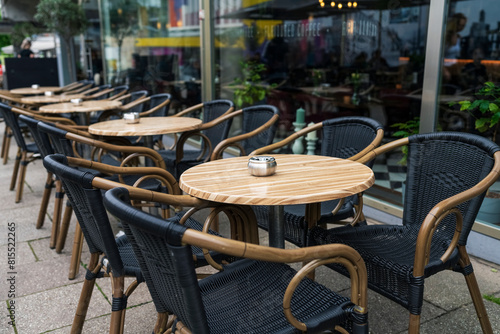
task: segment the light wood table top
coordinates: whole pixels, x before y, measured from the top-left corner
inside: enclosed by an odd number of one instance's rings
[[[249,173],[247,165],[249,157],[239,157],[212,161],[190,168],[180,176],[180,186],[182,190],[191,195],[203,199],[218,202],[248,205],[285,205],[315,203],[346,197],[362,192],[372,186],[374,182],[374,173],[369,167],[353,161],[330,157],[310,155],[273,155],[278,163],[275,175],[263,177],[254,176]]]
[[[269,246],[284,248],[284,205],[306,204],[306,220],[309,226],[315,226],[321,214],[321,202],[342,198],[362,192],[372,186],[374,182],[374,173],[369,167],[353,161],[330,157],[309,155],[274,155],[278,166],[274,175],[262,177],[254,176],[248,173],[248,156],[211,161],[188,169],[181,175],[179,183],[181,189],[192,196],[211,201],[233,204],[248,205],[265,205],[269,206],[270,223],[269,228]]]
[[[91,134],[107,136],[146,136],[181,132],[195,130],[200,126],[202,122],[200,119],[187,117],[141,117],[139,123],[130,124],[125,122],[123,119],[113,120],[96,123],[89,126],[88,130]]]
[[[96,100],[92,100],[90,101],[84,101],[79,105],[69,102],[53,104],[46,105],[39,108],[39,111],[43,113],[56,113],[89,112],[103,110],[107,110],[119,108],[123,104],[118,101]]]
[[[85,95],[81,94],[71,94],[67,95],[54,95],[50,96],[42,95],[38,95],[26,97],[21,97],[21,102],[25,103],[26,104],[50,104],[57,103],[68,102],[72,99],[81,99],[85,98]]]
[[[47,91],[51,91],[56,92],[60,91],[63,88],[56,86],[42,86],[36,89],[31,87],[18,88],[10,90],[10,93],[14,94],[23,95],[38,95],[43,94]]]

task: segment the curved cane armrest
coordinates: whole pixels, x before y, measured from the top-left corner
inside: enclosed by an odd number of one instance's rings
[[[358,205],[354,205],[354,208],[356,213],[351,223],[349,224],[352,226],[356,226],[362,218],[363,219],[364,219],[363,212],[362,214],[363,202],[363,193],[359,193],[357,194],[358,200]]]
[[[443,216],[454,212],[455,208],[460,204],[485,192],[500,176],[500,151],[496,151],[494,155],[495,163],[490,173],[482,180],[477,184],[471,188],[442,201],[433,207],[427,215],[423,222],[418,235],[416,243],[416,250],[414,264],[414,277],[423,276],[425,267],[428,262],[428,255],[427,246],[430,242],[435,228],[436,220],[441,220]],[[457,222],[457,229],[458,227],[458,220]]]
[[[86,90],[79,92],[80,93],[83,95],[86,95],[82,98],[85,99],[89,99],[92,94],[98,91],[99,91],[99,87],[93,87],[95,88],[90,88]],[[70,93],[64,93],[61,95],[65,95]]]
[[[165,106],[169,104],[171,101],[172,100],[168,99],[163,102],[155,107],[152,108],[146,111],[141,112],[139,115],[140,117],[144,117],[149,115],[155,112]]]
[[[261,148],[255,150],[249,154],[250,156],[263,154],[270,152],[287,145],[294,142],[297,139],[304,136],[308,133],[312,131],[316,131],[322,128],[323,124],[320,122],[304,128],[292,134],[286,138],[280,141]]]
[[[156,165],[164,169],[165,169],[165,164],[160,154],[152,149],[145,147],[137,147],[116,145],[107,143],[68,132],[66,135],[67,139],[79,142],[85,144],[89,146],[93,146],[101,148],[110,151],[114,151],[121,152],[127,154],[139,154],[146,155],[150,156]]]
[[[365,264],[361,262],[353,262],[346,258],[340,257],[333,257],[331,258],[317,259],[308,263],[301,268],[291,280],[285,292],[283,299],[283,307],[285,316],[287,319],[293,326],[302,331],[307,331],[307,327],[304,323],[297,320],[293,315],[291,311],[291,302],[293,294],[301,281],[317,268],[317,267],[333,263],[338,263],[346,267],[349,272],[351,279],[351,300],[358,308],[355,310],[363,314],[367,312],[367,297],[366,292],[367,278],[366,267],[364,274],[362,268]]]
[[[271,127],[278,119],[279,115],[275,114],[266,123],[250,132],[229,138],[222,141],[215,147],[210,160],[216,160],[221,158],[224,150],[231,146],[239,147],[243,154],[246,154],[240,145],[235,144],[240,141],[251,137],[256,135],[261,132]],[[242,110],[239,110],[225,116],[228,117],[234,117],[242,113]]]
[[[220,142],[219,144],[214,150],[210,158],[210,160],[217,160],[222,159],[224,151],[230,147],[234,147],[240,151],[240,156],[242,156],[246,155],[246,153],[244,149],[241,145],[242,144],[235,142],[237,143],[226,143],[226,145],[220,145]]]
[[[182,117],[189,113],[200,109],[203,107],[203,103],[199,103],[199,104],[192,106],[181,111],[171,116],[174,117]]]
[[[150,97],[147,97],[143,96],[125,105],[122,105],[119,109],[120,111],[125,112],[136,106],[140,105],[149,101],[150,101]]]
[[[101,91],[99,91],[93,94],[86,97],[85,99],[95,99],[105,95],[113,91],[113,88],[109,88]]]
[[[384,135],[384,130],[380,128],[377,132],[376,136],[372,142],[365,148],[361,151],[355,155],[349,158],[349,160],[358,161],[367,154],[372,151],[379,146],[383,139]]]
[[[178,164],[182,159],[184,155],[184,145],[188,139],[195,137],[200,137],[202,141],[201,146],[204,147],[200,155],[195,159],[199,161],[207,152],[212,152],[212,145],[210,139],[204,134],[197,130],[183,133],[179,138],[176,143],[176,164]],[[203,161],[208,161],[210,157],[210,153],[207,158]]]
[[[409,141],[407,137],[405,138],[401,138],[390,142],[381,146],[379,146],[373,149],[368,152],[364,153],[364,155],[356,159],[357,162],[363,163],[363,164],[372,160],[378,156],[401,146],[407,145]],[[354,156],[355,157],[358,155]]]

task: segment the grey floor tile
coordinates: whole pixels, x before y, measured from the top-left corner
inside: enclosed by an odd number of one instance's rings
[[[16,299],[17,311],[17,327],[18,333],[29,334],[39,333],[71,325],[78,301],[83,283],[76,283],[30,295]],[[109,303],[102,295],[99,290],[95,286],[87,315],[88,319],[94,318],[98,316],[110,313],[111,307]]]

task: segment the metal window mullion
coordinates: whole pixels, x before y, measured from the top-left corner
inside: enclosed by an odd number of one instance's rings
[[[420,133],[434,132],[436,129],[439,109],[437,104],[440,92],[440,84],[441,80],[443,47],[446,14],[448,6],[448,0],[431,0],[429,11],[429,20],[427,32],[426,52],[424,72],[424,77],[422,91],[422,101],[420,115]]]

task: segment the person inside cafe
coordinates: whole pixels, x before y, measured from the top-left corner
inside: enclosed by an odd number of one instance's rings
[[[460,78],[461,80],[461,85],[463,89],[474,89],[479,86],[483,85],[488,79],[488,75],[487,70],[485,65],[480,62],[484,59],[484,53],[483,49],[478,47],[473,50],[472,56],[473,62],[466,64],[462,69]]]
[[[25,39],[24,39],[21,45],[21,50],[18,55],[17,57],[20,58],[34,58],[34,54],[32,50],[31,49],[31,40],[27,38]]]

